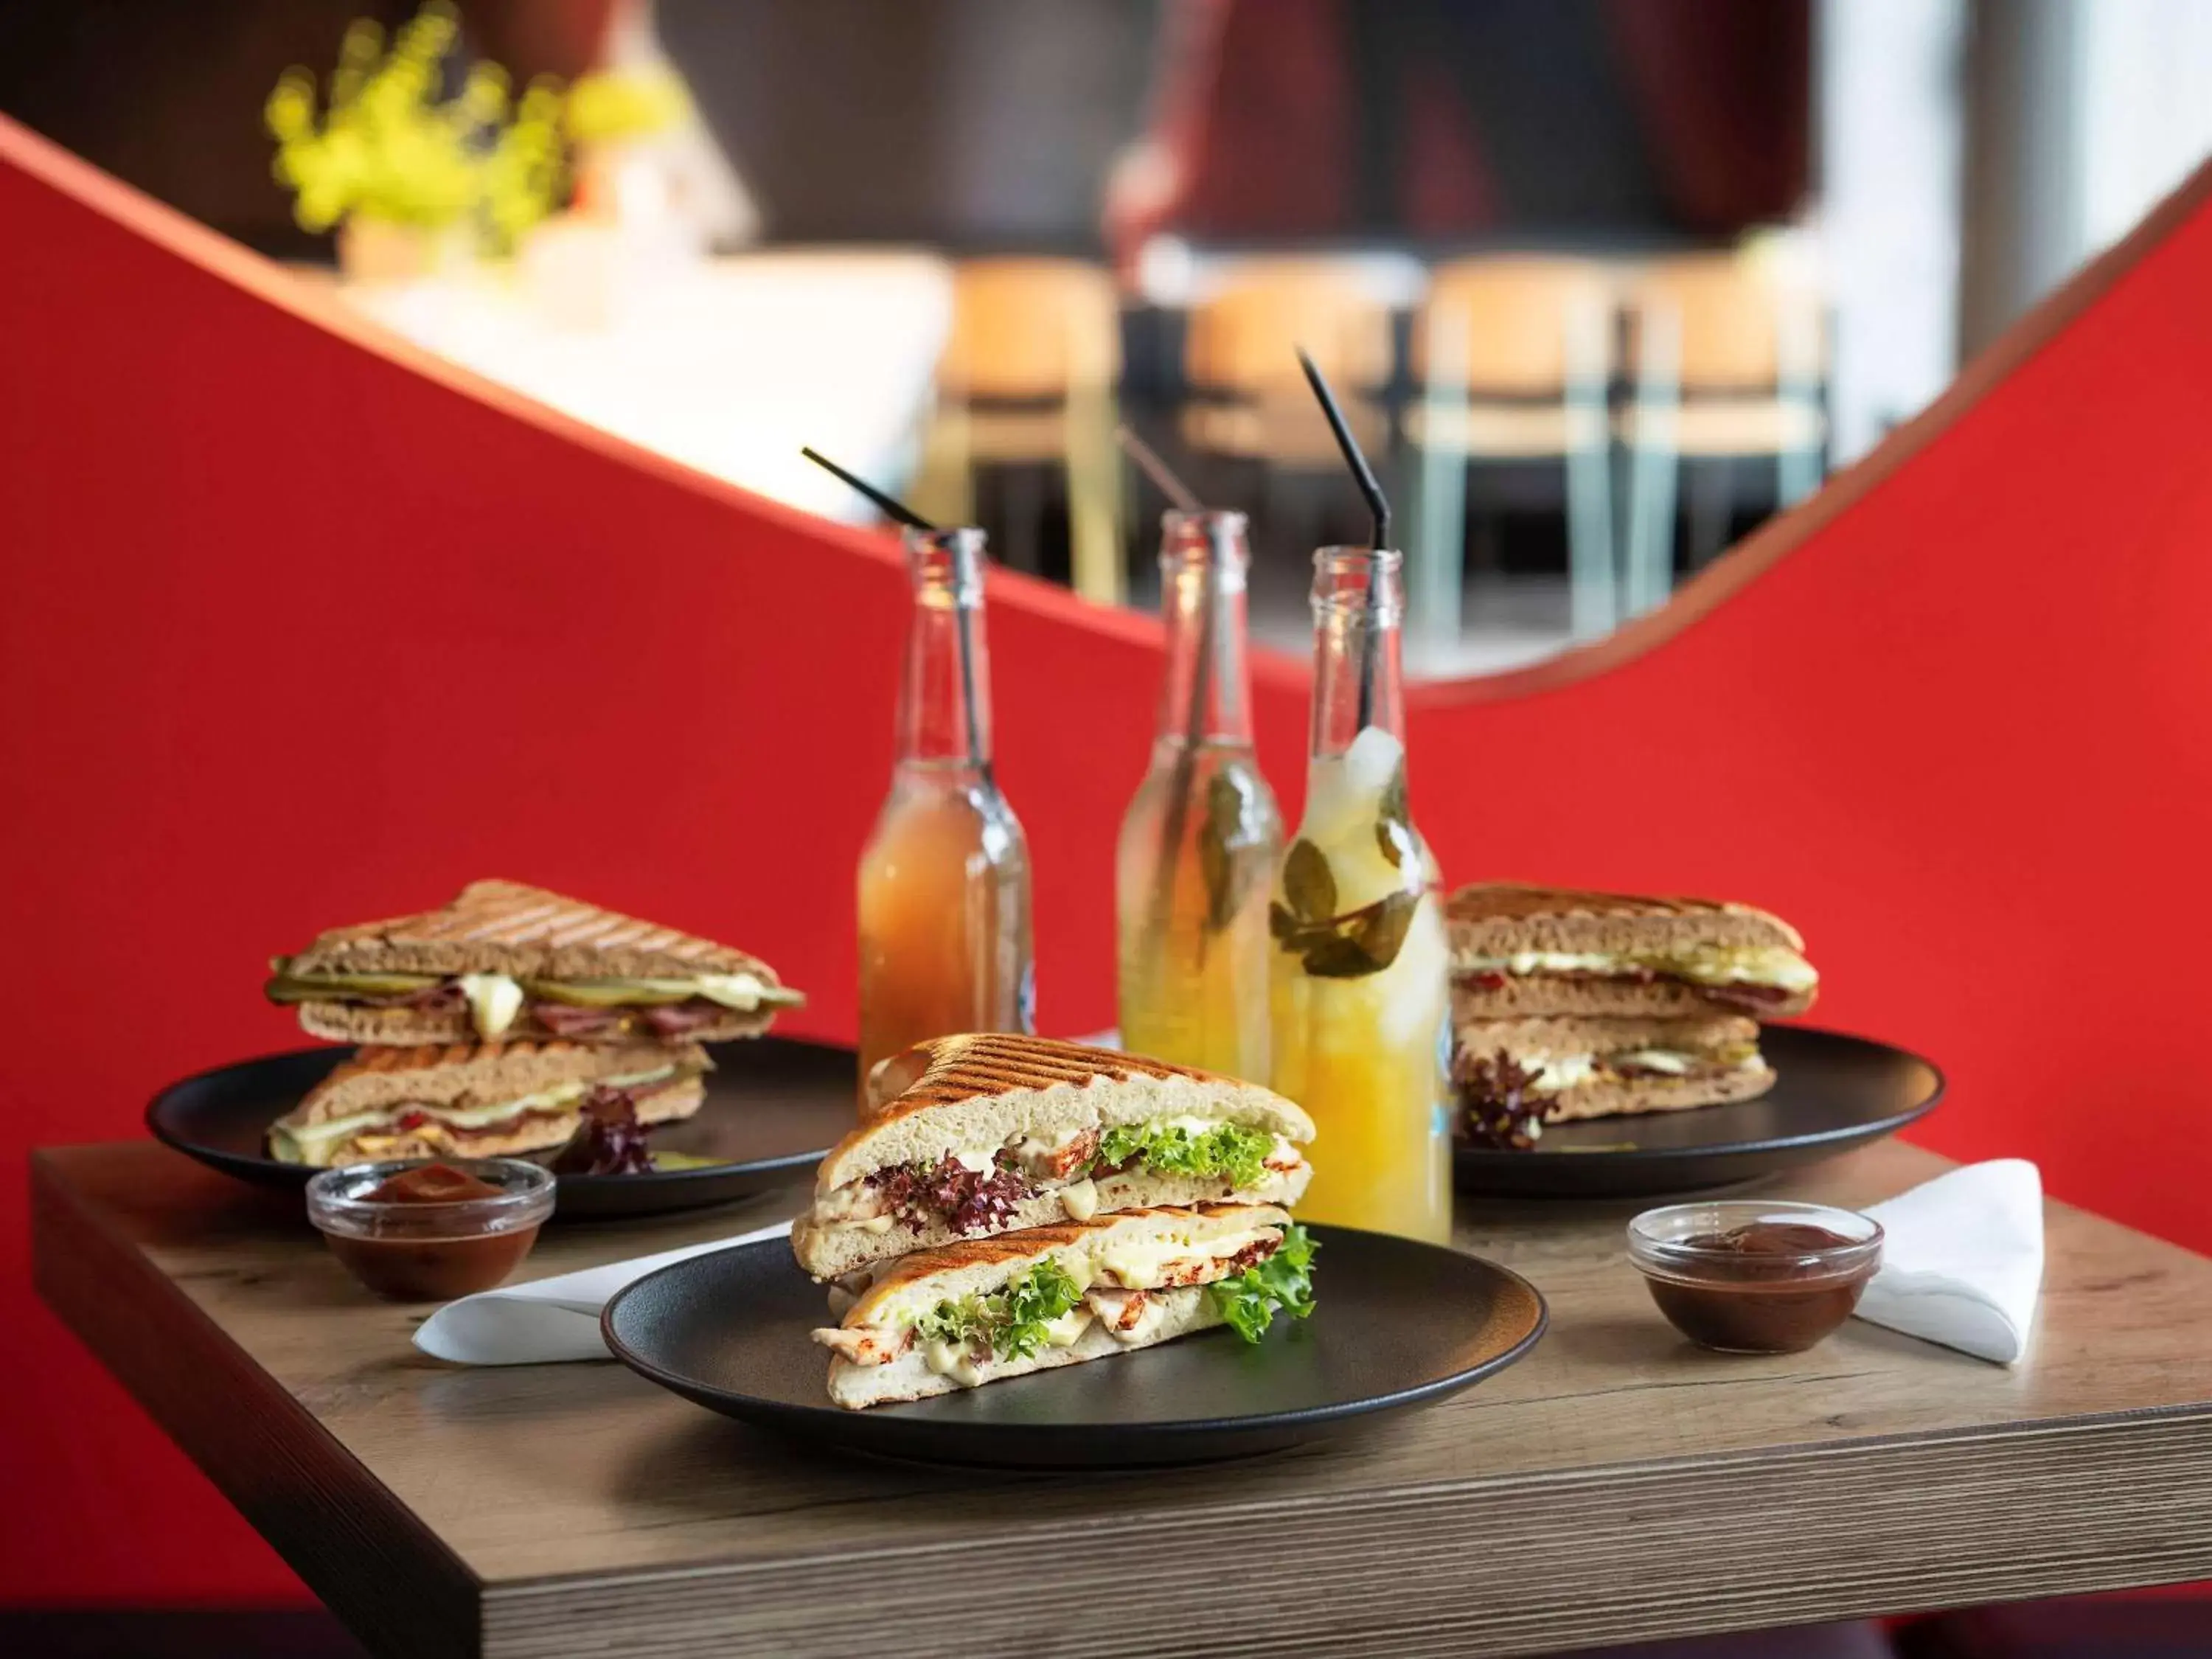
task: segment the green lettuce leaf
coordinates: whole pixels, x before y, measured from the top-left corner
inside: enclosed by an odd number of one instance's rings
[[[1119,1167],[1135,1158],[1152,1170],[1199,1177],[1226,1176],[1238,1188],[1257,1187],[1265,1178],[1265,1159],[1273,1146],[1273,1136],[1264,1131],[1224,1123],[1195,1134],[1184,1127],[1157,1124],[1117,1126],[1102,1133],[1094,1167]]]
[[[1285,1228],[1282,1245],[1273,1255],[1232,1278],[1217,1281],[1207,1287],[1224,1320],[1248,1343],[1257,1343],[1269,1328],[1278,1308],[1300,1320],[1310,1316],[1315,1304],[1310,1267],[1319,1245],[1303,1227],[1292,1223]]]
[[[1029,1358],[1041,1351],[1048,1339],[1048,1328],[1076,1306],[1083,1296],[1082,1287],[1054,1261],[1040,1262],[998,1293],[945,1300],[915,1322],[917,1337],[925,1341],[945,1340],[971,1347],[987,1346],[997,1358]]]

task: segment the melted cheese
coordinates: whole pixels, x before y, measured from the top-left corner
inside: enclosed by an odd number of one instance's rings
[[[1254,1243],[1275,1237],[1273,1228],[1256,1228],[1194,1243],[1188,1232],[1110,1243],[1096,1254],[1093,1278],[1105,1277],[1126,1289],[1151,1289],[1158,1286],[1163,1269],[1170,1262],[1198,1257],[1227,1258]]]
[[[1046,1327],[1046,1340],[1050,1346],[1060,1348],[1071,1346],[1081,1338],[1094,1319],[1094,1315],[1088,1308],[1079,1305]]]
[[[1576,973],[1623,975],[1648,969],[1706,985],[1757,984],[1794,992],[1812,989],[1818,985],[1818,973],[1802,955],[1784,946],[1769,946],[1729,950],[1692,950],[1676,956],[1661,953],[1583,953],[1530,951],[1495,957],[1462,957],[1454,964],[1458,974],[1502,973],[1515,975]]]
[[[519,982],[507,975],[496,973],[469,973],[459,976],[456,982],[468,1005],[473,1026],[481,1041],[496,1041],[511,1027],[524,1002],[524,993]]]
[[[315,1164],[330,1147],[364,1130],[395,1126],[402,1116],[418,1112],[429,1120],[453,1128],[468,1129],[487,1127],[529,1112],[563,1107],[580,1100],[594,1085],[580,1079],[496,1104],[472,1107],[406,1104],[302,1126],[276,1125],[270,1131],[271,1149],[279,1161]],[[625,1089],[673,1077],[677,1068],[672,1066],[605,1079],[606,1085]]]
[[[1608,1056],[1607,1064],[1613,1066],[1630,1066],[1675,1076],[1685,1075],[1698,1060],[1697,1056],[1681,1052],[1648,1048],[1614,1054]]]
[[[1069,1218],[1077,1222],[1088,1222],[1096,1214],[1098,1205],[1098,1196],[1095,1182],[1088,1178],[1070,1184],[1060,1190],[1062,1204]]]
[[[925,1364],[933,1373],[950,1377],[962,1387],[974,1388],[985,1380],[983,1372],[963,1346],[939,1339],[927,1343],[923,1350]]]

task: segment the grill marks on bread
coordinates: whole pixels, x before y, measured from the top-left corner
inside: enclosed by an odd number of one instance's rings
[[[1112,1050],[1011,1034],[975,1034],[939,1038],[916,1047],[928,1052],[928,1062],[918,1079],[878,1113],[884,1121],[938,1106],[1061,1084],[1082,1087],[1100,1080],[1121,1083],[1136,1078],[1213,1080],[1210,1073]]]
[[[1740,903],[1689,897],[1628,895],[1501,882],[1468,884],[1453,893],[1445,904],[1445,917],[1454,957],[1509,956],[1528,951],[1591,953],[1686,950],[1702,945],[1722,949],[1778,947],[1802,952],[1804,941],[1793,927],[1770,912]]]
[[[772,968],[743,951],[536,887],[501,878],[471,882],[451,903],[434,910],[328,930],[291,961],[295,973],[503,971],[520,977],[689,977],[702,973],[750,973],[771,988],[781,984]]]

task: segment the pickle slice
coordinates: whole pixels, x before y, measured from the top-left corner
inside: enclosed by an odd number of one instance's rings
[[[280,972],[269,981],[264,988],[270,1000],[283,1003],[342,999],[349,995],[399,995],[430,988],[441,982],[440,975],[404,973],[307,975],[300,975]]]

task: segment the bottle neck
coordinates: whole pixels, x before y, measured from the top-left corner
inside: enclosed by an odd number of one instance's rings
[[[1397,551],[1334,547],[1316,552],[1312,603],[1315,619],[1315,684],[1310,750],[1312,759],[1332,759],[1345,754],[1364,727],[1376,727],[1403,741],[1403,714],[1400,628],[1402,617],[1401,556]]]
[[[906,646],[897,726],[897,760],[988,769],[992,757],[988,665],[982,610],[983,532],[964,528],[934,532],[908,531],[904,538],[915,601]]]
[[[1249,682],[1246,651],[1246,582],[1249,560],[1244,514],[1223,512],[1171,512],[1164,515],[1161,556],[1163,619],[1165,626],[1166,671],[1158,714],[1158,736],[1185,742],[1250,742]]]

